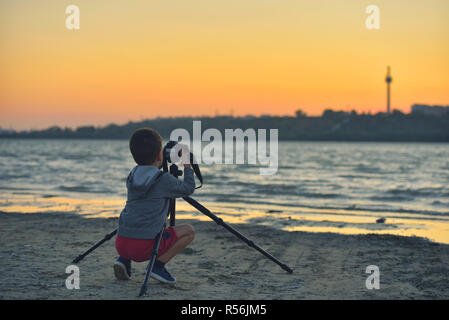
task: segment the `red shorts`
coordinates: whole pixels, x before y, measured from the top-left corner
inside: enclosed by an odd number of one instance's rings
[[[136,262],[141,262],[146,261],[150,259],[152,250],[155,243],[155,239],[137,239],[121,237],[117,235],[115,243],[116,249],[119,255],[123,258],[132,260]],[[178,237],[174,228],[173,227],[169,227],[164,230],[158,252],[158,256],[163,254],[177,241]]]

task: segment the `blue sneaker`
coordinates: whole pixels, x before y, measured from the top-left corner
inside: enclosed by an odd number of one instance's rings
[[[131,260],[122,258],[123,257],[119,257],[114,263],[114,273],[117,279],[122,280],[130,280],[131,278]]]
[[[173,284],[176,283],[176,278],[172,277],[166,269],[165,267],[161,267],[154,265],[151,273],[151,277],[162,282],[167,283]]]

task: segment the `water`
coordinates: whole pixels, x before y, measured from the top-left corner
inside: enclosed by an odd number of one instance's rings
[[[335,232],[348,234],[369,233],[381,233],[423,236],[435,241],[449,243],[449,144],[393,143],[367,143],[279,142],[279,169],[275,176],[260,176],[258,165],[203,165],[202,169],[205,185],[192,196],[230,223],[253,223],[266,224],[289,231]],[[128,149],[128,142],[124,140],[14,140],[2,139],[0,143],[0,211],[15,212],[39,212],[62,211],[93,217],[118,216],[126,200],[125,180],[134,163]],[[178,218],[209,219],[194,210],[181,200],[177,202]],[[375,223],[381,217],[386,219],[385,223]]]

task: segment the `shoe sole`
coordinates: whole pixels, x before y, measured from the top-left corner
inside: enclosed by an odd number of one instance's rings
[[[176,278],[174,281],[170,281],[152,272],[151,272],[150,276],[155,279],[164,283],[172,284],[176,283]]]
[[[126,269],[126,268],[122,263],[116,262],[115,262],[113,267],[114,271],[115,277],[120,280],[128,280],[132,279],[128,276]]]

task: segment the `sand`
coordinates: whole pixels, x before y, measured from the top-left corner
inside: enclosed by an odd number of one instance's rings
[[[213,222],[205,222],[178,220],[178,224],[191,223],[196,231],[196,239],[187,249],[167,264],[167,269],[178,279],[175,285],[163,284],[151,279],[146,299],[354,299],[449,299],[449,246],[431,242],[422,238],[379,235],[361,235],[353,236],[324,233],[288,232],[260,225],[232,225],[237,229],[279,259],[294,269],[293,274],[288,274],[278,266]],[[146,263],[133,263],[133,280],[123,281],[115,279],[112,268],[116,255],[113,240],[108,241],[78,264],[80,272],[80,290],[66,288],[65,281],[68,276],[65,271],[75,257],[89,248],[117,227],[117,218],[101,219],[90,219],[68,213],[43,213],[29,214],[0,212],[0,299],[137,299],[140,287],[143,281]],[[380,271],[380,289],[367,290],[365,282],[368,276],[365,269],[370,265],[377,265]]]

